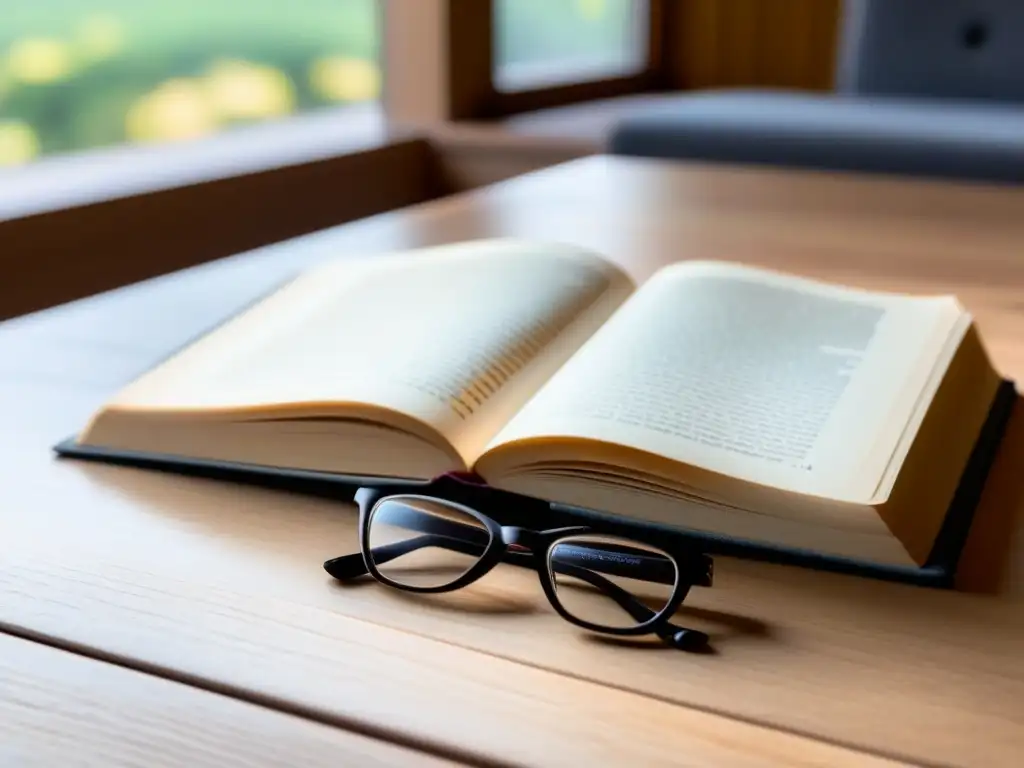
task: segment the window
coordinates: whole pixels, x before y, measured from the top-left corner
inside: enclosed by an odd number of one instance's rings
[[[145,0],[12,0],[5,2],[0,25],[0,166],[24,163],[38,156],[126,142],[156,142],[198,138],[237,124],[277,118],[328,105],[374,101],[379,94],[377,0]]]
[[[643,70],[647,60],[647,3],[640,0],[495,0],[495,40],[494,83],[499,90],[510,91],[635,74]]]

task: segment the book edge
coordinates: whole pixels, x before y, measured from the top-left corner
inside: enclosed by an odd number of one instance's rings
[[[689,539],[706,554],[733,557],[931,587],[953,589],[960,557],[965,546],[982,492],[1006,430],[1017,396],[1015,383],[1005,378],[1000,386],[926,564],[918,568],[880,564],[692,531],[654,523],[644,523],[654,530],[661,529],[676,538]],[[138,453],[81,445],[73,435],[53,447],[59,458],[84,460],[230,482],[339,500],[350,501],[356,489],[365,485],[383,486],[416,482],[400,477],[360,476],[193,459],[160,454]],[[550,502],[553,524],[579,524],[588,520],[619,519],[612,515]]]

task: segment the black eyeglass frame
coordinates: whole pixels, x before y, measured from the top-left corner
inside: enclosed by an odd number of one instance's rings
[[[641,525],[623,521],[603,521],[599,524],[571,524],[549,529],[537,530],[519,525],[505,525],[494,518],[522,522],[536,515],[548,503],[489,487],[470,478],[451,474],[426,483],[393,483],[359,488],[354,496],[360,510],[359,531],[360,552],[326,561],[323,566],[331,576],[343,581],[367,574],[383,584],[408,592],[421,593],[443,593],[461,589],[478,580],[502,562],[530,568],[538,573],[545,596],[558,614],[573,625],[605,635],[636,636],[655,634],[669,644],[682,649],[694,649],[704,646],[709,638],[702,632],[677,626],[670,621],[694,586],[710,587],[713,582],[713,559],[694,548],[692,543],[675,539],[661,531],[653,532]],[[567,611],[558,598],[553,569],[549,562],[552,548],[565,539],[582,535],[610,537],[652,547],[668,555],[674,564],[672,594],[662,609],[655,612],[606,579],[602,589],[619,591],[623,597],[610,596],[632,614],[637,623],[627,627],[611,627],[586,621]],[[397,496],[447,503],[471,516],[487,529],[489,537],[483,553],[465,552],[479,558],[469,569],[450,583],[434,586],[409,585],[389,578],[378,569],[369,538],[373,514],[380,501]],[[627,598],[652,616],[642,619],[622,602]],[[649,570],[647,580],[665,583],[663,568],[661,576]],[[598,569],[606,573],[616,571],[613,562]],[[644,557],[641,550],[635,550],[630,558]],[[454,522],[446,525],[463,526]]]

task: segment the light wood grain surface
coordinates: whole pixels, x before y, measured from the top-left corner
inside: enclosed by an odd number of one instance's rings
[[[78,427],[102,398],[182,343],[305,265],[332,256],[359,255],[480,236],[519,235],[565,240],[595,247],[641,278],[668,261],[694,257],[735,259],[877,288],[957,292],[975,315],[1003,374],[1024,376],[1024,192],[1018,190],[590,158],[434,203],[329,231],[0,326],[0,541],[0,622],[175,676],[209,681],[239,696],[277,701],[351,728],[380,730],[484,760],[524,764],[854,764],[887,759],[941,765],[1017,765],[1024,746],[1024,551],[1017,541],[1024,434],[1019,409],[985,498],[965,568],[972,586],[996,584],[992,594],[948,593],[720,558],[714,588],[695,592],[690,620],[712,634],[715,654],[692,656],[654,646],[622,647],[579,632],[552,615],[530,574],[499,568],[471,592],[441,601],[418,600],[373,585],[339,588],[319,568],[323,559],[355,548],[351,506],[211,482],[53,459],[47,448]]]
[[[0,765],[10,768],[100,766],[251,766],[256,765],[293,766],[419,766],[439,768],[457,763],[293,716],[14,637],[0,634]]]

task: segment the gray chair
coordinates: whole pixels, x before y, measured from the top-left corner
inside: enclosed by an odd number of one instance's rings
[[[1018,0],[857,0],[845,4],[838,65],[837,91],[849,94],[1015,102],[1024,106],[1024,4]]]
[[[612,131],[609,150],[614,154],[897,174],[959,179],[1024,183],[1024,0],[857,0],[845,4],[835,94],[824,95],[770,90],[723,90],[669,96],[621,120]]]

